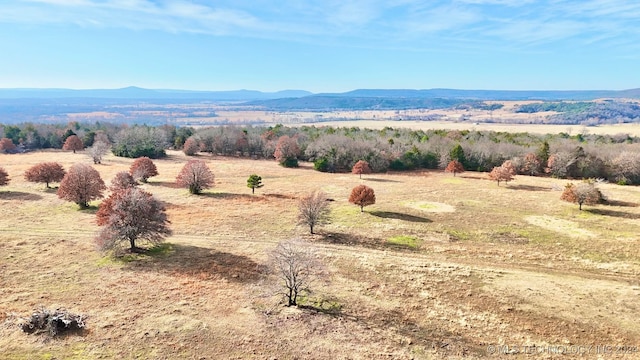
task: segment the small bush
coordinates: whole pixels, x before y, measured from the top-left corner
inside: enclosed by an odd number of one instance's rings
[[[41,309],[34,311],[30,317],[25,319],[21,326],[23,331],[30,334],[36,334],[45,333],[53,337],[67,332],[80,330],[86,327],[84,316],[73,314],[64,309],[49,310],[42,308]]]

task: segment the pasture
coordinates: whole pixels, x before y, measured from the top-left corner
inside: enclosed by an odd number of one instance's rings
[[[609,203],[583,208],[559,200],[566,180],[520,176],[505,186],[488,181],[485,173],[467,172],[456,176],[434,171],[358,175],[319,173],[306,163],[296,169],[281,168],[275,161],[202,156],[216,176],[216,185],[197,197],[174,185],[175,177],[188,159],[181,152],[169,151],[166,159],[154,160],[160,174],[140,186],[165,202],[174,234],[161,246],[146,254],[114,259],[97,252],[93,240],[97,232],[94,207],[86,210],[58,199],[54,191],[22,179],[24,171],[38,162],[58,161],[67,169],[76,162],[92,163],[83,152],[44,151],[13,155],[0,154],[0,164],[10,174],[11,182],[0,190],[0,349],[5,359],[217,359],[276,358],[281,359],[484,358],[506,349],[527,357],[525,346],[536,346],[537,357],[558,357],[554,352],[581,348],[587,357],[597,357],[597,346],[627,346],[611,354],[598,353],[605,358],[637,358],[640,345],[640,188],[599,184]],[[327,270],[301,308],[288,308],[262,296],[264,284],[260,269],[277,242],[297,237],[316,250]],[[87,315],[87,331],[54,339],[24,334],[14,324],[40,306],[51,308],[61,307]],[[331,197],[331,224],[319,227],[316,235],[308,235],[308,228],[296,225],[297,199],[319,188]],[[351,188],[362,183],[374,188],[378,201],[363,212],[347,201]],[[128,170],[133,160],[109,156],[96,167],[107,185],[118,171]],[[253,195],[245,182],[250,174],[262,175],[264,186]]]

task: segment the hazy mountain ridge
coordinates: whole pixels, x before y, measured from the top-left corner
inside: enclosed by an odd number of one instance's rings
[[[640,98],[640,88],[624,90],[566,90],[560,91],[550,90],[470,90],[435,88],[437,89],[360,89],[339,93],[320,93],[316,94],[303,90],[285,90],[274,92],[263,92],[255,90],[205,91],[166,89],[148,89],[133,86],[119,89],[95,89],[79,90],[56,88],[28,88],[0,89],[0,99],[18,99],[22,98],[43,99],[72,98],[134,99],[152,100],[156,99],[171,100],[250,101],[287,99],[282,101],[290,102],[292,98],[311,97],[303,101],[308,104],[314,101],[325,102],[327,98],[421,98],[428,99],[441,98],[445,99],[492,100],[543,100],[547,101],[570,100],[592,100],[600,98]]]

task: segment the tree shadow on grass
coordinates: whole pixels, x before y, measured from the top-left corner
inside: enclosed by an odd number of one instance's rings
[[[200,196],[204,197],[218,199],[235,200],[239,200],[260,201],[265,199],[259,195],[245,194],[232,193],[218,192],[212,193],[208,192],[205,192],[194,196]]]
[[[630,207],[636,207],[639,205],[636,203],[631,202],[616,200],[607,200],[603,202],[605,203],[603,204],[611,206]]]
[[[364,177],[361,179],[367,181],[379,182],[398,183],[401,181],[389,179],[374,178]]]
[[[248,257],[225,252],[220,252],[213,249],[187,245],[166,243],[148,250],[144,256],[137,257],[135,261],[128,262],[126,269],[134,271],[145,271],[193,277],[204,280],[224,279],[228,281],[241,283],[257,281],[261,275],[258,264]]]
[[[381,249],[385,247],[385,241],[378,238],[374,238],[361,235],[347,233],[335,232],[326,232],[321,234],[321,241],[332,244],[347,245],[353,245],[366,247],[368,248]]]
[[[412,222],[424,223],[428,223],[432,222],[430,219],[413,215],[402,213],[397,212],[381,211],[371,211],[370,214],[377,217],[391,219],[395,219]]]
[[[552,189],[548,187],[537,186],[531,185],[526,185],[518,184],[516,185],[510,185],[505,187],[505,188],[513,190],[538,191],[551,191]]]
[[[150,181],[146,183],[142,183],[143,185],[147,185],[157,187],[162,186],[160,187],[175,188],[179,188],[175,182],[169,181]]]
[[[594,208],[592,209],[586,209],[582,210],[592,214],[599,215],[614,217],[624,218],[631,219],[640,219],[640,214],[631,213],[622,211],[618,211],[614,210],[598,208]]]
[[[42,199],[42,196],[35,194],[23,192],[15,191],[0,191],[0,200],[20,200],[33,201],[37,201]]]

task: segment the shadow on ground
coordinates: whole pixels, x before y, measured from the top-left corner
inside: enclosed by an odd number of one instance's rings
[[[537,186],[531,185],[513,184],[511,185],[505,187],[505,188],[513,190],[537,191],[549,191],[552,189],[548,187]]]
[[[601,215],[606,216],[623,218],[632,219],[640,219],[640,214],[626,212],[607,209],[597,208],[593,208],[595,209],[585,209],[584,211],[597,215]]]
[[[389,219],[395,219],[412,222],[424,223],[428,223],[432,222],[430,219],[423,217],[402,213],[397,212],[381,211],[371,211],[370,214],[377,217]]]
[[[33,201],[37,201],[42,199],[42,196],[35,194],[23,192],[15,191],[0,191],[0,200],[20,200]]]
[[[321,241],[332,244],[349,245],[357,245],[366,247],[371,248],[380,249],[385,247],[385,243],[382,239],[347,233],[337,232],[326,232],[321,234]]]
[[[397,183],[401,182],[400,181],[389,179],[373,178],[365,177],[361,179],[367,181],[380,182]]]
[[[261,275],[258,264],[248,257],[197,246],[166,243],[158,247],[159,251],[152,249],[145,255],[140,256],[127,264],[127,269],[133,271],[147,271],[158,272],[173,275],[192,276],[202,280],[224,279],[233,282],[250,282],[257,281]]]
[[[612,206],[629,207],[636,207],[639,205],[636,203],[631,202],[616,200],[607,200],[603,203],[606,205]]]

